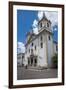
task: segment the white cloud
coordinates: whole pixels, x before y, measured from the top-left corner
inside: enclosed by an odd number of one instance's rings
[[[53,26],[57,24],[58,22],[58,13],[56,12],[45,12],[46,15],[49,20],[51,21],[52,25]]]
[[[36,34],[38,34],[38,29],[37,24],[38,26],[38,21],[35,19],[33,22],[32,26],[33,28],[33,32]]]
[[[20,53],[25,53],[25,46],[23,42],[18,42],[17,45],[17,52]]]
[[[43,11],[38,11],[38,19],[41,20],[43,16]]]
[[[35,19],[33,22],[33,23],[32,27],[36,27],[38,25],[38,21]]]
[[[33,29],[34,33],[37,34],[38,34],[38,28],[36,27],[34,28]]]
[[[53,26],[57,24],[58,22],[58,13],[57,12],[45,11],[44,12],[48,20],[49,19],[51,21],[52,25]],[[38,16],[39,21],[41,18],[42,20],[43,15],[43,11],[39,11],[37,16]]]
[[[57,28],[54,28],[54,31],[57,31]]]
[[[53,26],[56,25],[58,25],[58,13],[57,12],[45,11],[44,10],[45,16],[46,16],[48,20],[50,20],[52,24],[51,23],[51,28],[53,31]],[[38,21],[36,19],[33,21],[32,28],[33,26],[33,30],[35,34],[38,34],[38,28],[37,24],[38,26]],[[37,16],[39,20],[41,20],[43,16],[43,11],[38,11],[38,12]]]

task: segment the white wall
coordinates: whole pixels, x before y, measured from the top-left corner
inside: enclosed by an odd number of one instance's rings
[[[32,41],[32,42],[27,45],[27,53],[25,53],[25,56],[26,64],[28,64],[28,59],[27,59],[31,54],[31,49],[33,49],[33,51],[34,55],[38,55],[38,38],[36,38],[36,39]],[[36,49],[35,51],[35,47],[36,45]],[[33,47],[32,45],[33,42]],[[30,53],[29,51],[30,48]]]
[[[0,90],[9,90],[8,87],[8,1],[10,0],[0,0]],[[66,90],[66,77],[65,80],[65,85],[63,86],[54,86],[50,87],[52,86],[48,87],[44,87],[32,88],[24,88],[23,90]],[[66,3],[65,3],[66,1],[66,0],[17,0],[20,1],[25,1],[23,2],[28,1],[37,2],[52,3],[58,3],[65,4],[65,10],[66,10]],[[66,37],[66,30],[65,32],[65,39]],[[18,88],[17,90],[22,90],[22,88],[20,89]],[[66,19],[65,17],[65,21],[66,23]],[[65,63],[66,64],[66,61],[65,59]],[[65,67],[66,68],[66,65],[65,66]],[[66,72],[65,73],[66,76]],[[13,88],[12,90],[14,90]],[[65,13],[66,15],[66,12]],[[66,26],[65,27],[66,29]]]
[[[18,54],[20,55],[17,55],[17,64],[18,66],[22,66],[22,54]]]
[[[27,53],[25,55],[25,59],[28,65],[28,61],[27,56],[28,58],[31,54],[31,49],[33,49],[34,56],[35,55],[39,56],[37,58],[37,65],[40,66],[47,66],[47,61],[46,48],[46,42],[45,37],[46,39],[45,35],[46,36],[44,32],[40,34],[39,35],[39,36],[29,44],[27,46]],[[43,44],[43,48],[41,48],[41,41]],[[41,39],[41,35],[42,37],[42,42]],[[36,45],[36,49],[35,51],[35,47]],[[33,42],[33,47],[32,45]],[[30,53],[29,51],[30,48]]]
[[[46,50],[46,36],[44,31],[43,33],[41,33],[38,39],[39,39],[39,43],[38,54],[38,65],[41,66],[47,66],[47,57],[46,53],[47,55]],[[43,43],[43,48],[41,48],[41,44],[40,46],[41,42]],[[42,37],[42,42],[41,39],[41,35]]]
[[[53,47],[54,49],[54,54],[58,52],[56,49],[57,44],[55,42],[53,46],[55,47]]]
[[[47,39],[48,51],[48,65],[51,66],[51,59],[53,55],[53,47],[54,49],[53,44],[53,40],[52,35],[48,33],[47,35]],[[49,38],[49,34],[50,36],[50,41]]]

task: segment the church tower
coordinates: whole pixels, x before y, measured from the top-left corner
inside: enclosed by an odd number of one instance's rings
[[[44,12],[43,13],[43,17],[42,18],[38,23],[38,29],[39,33],[44,32],[43,37],[46,42],[44,42],[42,43],[46,45],[46,53],[48,66],[49,67],[53,66],[50,64],[52,64],[51,61],[52,63],[51,59],[53,55],[53,34],[51,28],[51,21],[47,19],[47,18]],[[40,40],[40,42],[41,42],[41,41]],[[45,52],[44,51],[44,53],[45,53]]]
[[[51,21],[47,19],[47,18],[44,12],[43,13],[43,17],[42,18],[38,23],[38,31],[40,32],[45,29],[49,30],[51,33]]]

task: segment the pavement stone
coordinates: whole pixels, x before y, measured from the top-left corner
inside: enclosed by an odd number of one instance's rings
[[[21,80],[32,79],[40,79],[44,78],[42,79],[47,78],[57,78],[58,74],[58,73],[57,69],[47,69],[41,70],[37,70],[33,69],[35,70],[30,69],[26,69],[23,67],[18,67],[17,70],[17,80]]]

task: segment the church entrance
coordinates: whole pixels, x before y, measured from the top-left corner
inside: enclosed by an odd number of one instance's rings
[[[37,58],[33,61],[35,62],[34,65],[35,66],[37,66]]]
[[[31,67],[33,64],[33,58],[31,58]]]
[[[28,58],[28,66],[35,66],[33,67],[37,66],[37,56],[32,56]]]

